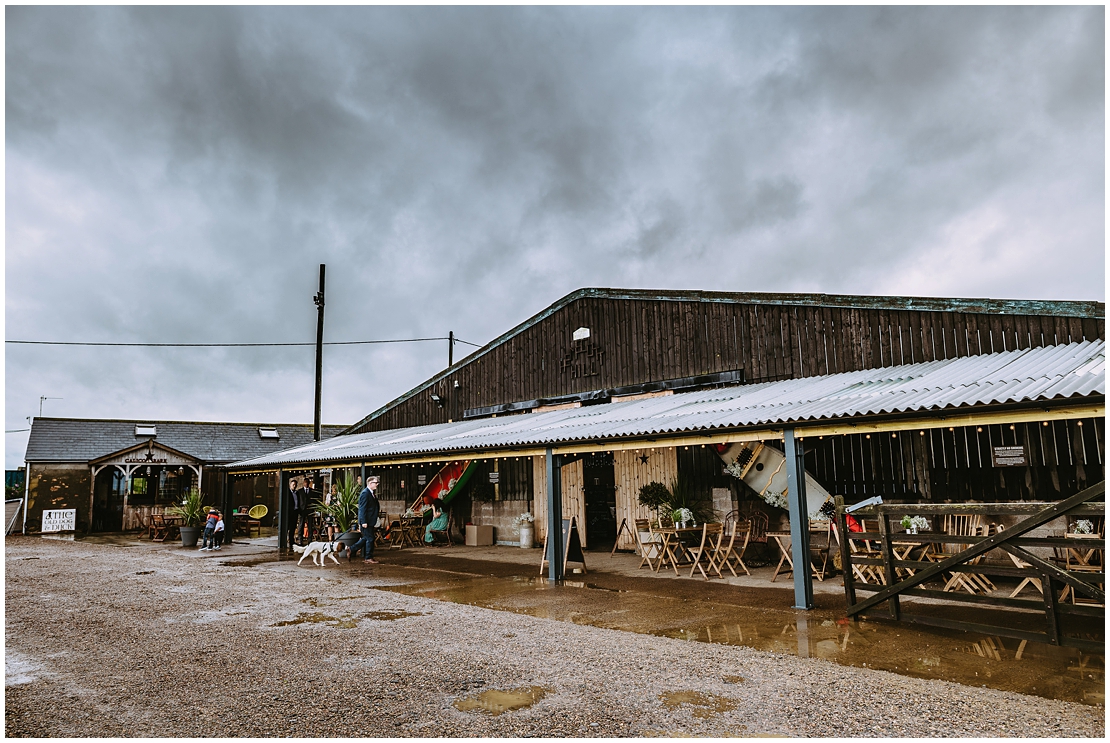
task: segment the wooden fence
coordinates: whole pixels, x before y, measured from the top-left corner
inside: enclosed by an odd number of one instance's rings
[[[1054,520],[1070,516],[1104,518],[1104,482],[1056,503],[890,504],[866,507],[853,512],[854,518],[878,519],[878,531],[848,532],[843,499],[838,496],[836,518],[840,544],[848,616],[858,615],[885,602],[892,619],[1102,652],[1105,638],[1094,638],[1089,630],[1097,625],[1096,632],[1101,634],[1104,622],[1104,563],[1101,558],[1089,565],[1076,567],[1066,560],[1045,558],[1031,551],[1065,553],[1078,549],[1102,555],[1105,540],[1101,537],[1079,540],[1063,536],[1030,536],[1032,531]],[[929,516],[961,515],[996,516],[1028,516],[1016,524],[991,535],[957,536],[934,532],[910,534],[892,527],[906,514]],[[926,589],[925,582],[943,577],[945,573],[984,576],[1007,576],[1023,581],[1028,577],[1040,583],[1041,597],[1027,598]],[[920,597],[988,607],[991,621],[1003,620],[998,625],[919,613],[928,602],[916,602],[911,613],[900,604],[904,597]],[[900,545],[906,558],[913,554],[913,545],[948,544],[969,546],[939,561],[899,559],[895,547]],[[1017,557],[1009,565],[984,562],[980,559],[995,548]],[[1045,632],[1028,630],[1030,612],[1044,613]],[[868,575],[881,577],[882,582],[862,582],[852,566],[859,566]],[[1073,603],[1065,603],[1059,598],[1064,591],[1074,592]],[[857,601],[857,592],[868,592],[872,595]],[[1078,596],[1090,603],[1075,603]],[[1067,633],[1080,624],[1078,633]],[[878,542],[878,550],[869,547]]]

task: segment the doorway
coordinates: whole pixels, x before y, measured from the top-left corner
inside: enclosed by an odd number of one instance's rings
[[[97,532],[118,532],[123,530],[124,502],[124,480],[123,473],[113,466],[109,466],[97,473],[94,489],[95,497],[94,501],[92,531]]]
[[[611,550],[617,537],[615,481],[612,453],[602,452],[588,455],[583,460],[583,487],[585,500],[587,549],[596,551]]]

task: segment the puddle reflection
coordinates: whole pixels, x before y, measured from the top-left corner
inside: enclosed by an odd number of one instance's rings
[[[955,631],[868,620],[851,620],[825,612],[782,611],[688,600],[576,581],[553,584],[540,576],[493,577],[453,576],[449,578],[377,587],[381,590],[530,615],[535,617],[690,641],[750,647],[758,650],[819,658],[845,665],[883,670],[913,677],[942,680],[1094,705],[1104,704],[1104,655],[1030,642]],[[697,616],[711,620],[696,625]]]

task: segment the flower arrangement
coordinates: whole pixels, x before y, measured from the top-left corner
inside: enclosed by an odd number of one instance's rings
[[[918,530],[928,530],[930,525],[929,521],[925,517],[919,516],[914,516],[904,515],[900,521],[901,525],[905,528],[908,533],[917,533]]]
[[[524,512],[515,517],[514,522],[515,525],[520,526],[533,523],[534,522],[534,518],[532,514],[528,512]]]
[[[680,523],[684,524],[694,521],[694,514],[690,509],[683,507],[675,509],[672,513],[672,518],[675,523]]]
[[[788,509],[787,491],[784,491],[777,493],[769,491],[761,494],[762,499],[769,505],[783,509]]]
[[[743,473],[743,467],[738,460],[726,466],[725,471],[734,477],[741,478]]]
[[[1073,533],[1078,534],[1091,534],[1093,531],[1093,523],[1087,519],[1079,519],[1074,524],[1073,529]]]

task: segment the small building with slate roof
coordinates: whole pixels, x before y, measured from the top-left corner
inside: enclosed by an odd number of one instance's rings
[[[32,423],[25,459],[27,466],[26,532],[38,532],[44,510],[75,509],[78,532],[127,530],[145,527],[151,513],[161,512],[198,483],[208,503],[229,509],[239,506],[267,505],[267,524],[277,511],[278,479],[265,473],[229,481],[224,466],[232,462],[260,456],[313,442],[312,424],[280,424],[55,418],[35,418]],[[344,426],[322,426],[322,438],[328,438],[342,431]]]

